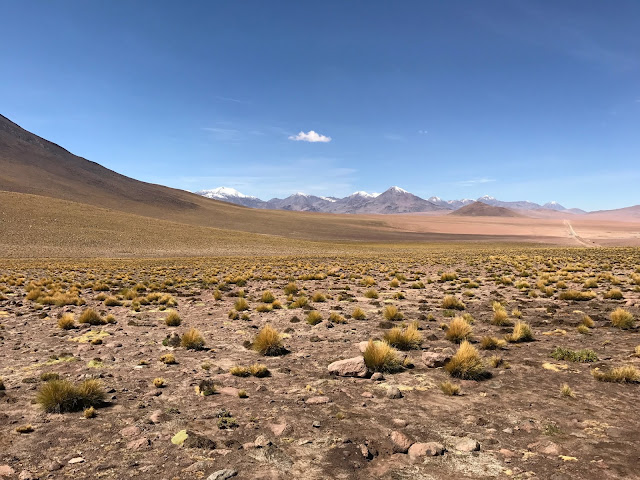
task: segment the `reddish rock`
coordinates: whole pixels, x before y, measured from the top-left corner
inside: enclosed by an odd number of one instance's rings
[[[397,431],[393,431],[391,434],[391,439],[394,448],[394,452],[399,453],[407,453],[407,452],[413,443],[406,435],[401,432]]]
[[[331,363],[328,367],[329,373],[339,376],[365,378],[368,374],[368,370],[363,357],[360,356],[338,361]]]
[[[429,442],[425,443],[415,443],[408,449],[408,453],[411,458],[417,458],[425,456],[434,456],[443,455],[445,451],[444,446],[436,442]]]
[[[330,402],[330,401],[329,397],[325,396],[314,396],[316,397],[311,397],[307,399],[305,403],[310,405],[317,404],[325,404]]]

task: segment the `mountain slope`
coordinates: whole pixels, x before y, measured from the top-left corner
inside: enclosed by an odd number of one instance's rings
[[[507,208],[489,205],[483,202],[477,201],[450,213],[450,215],[461,216],[480,216],[503,217],[522,217],[524,216]]]

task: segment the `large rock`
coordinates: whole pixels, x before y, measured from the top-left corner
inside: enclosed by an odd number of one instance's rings
[[[441,352],[432,352],[426,351],[422,353],[422,360],[427,368],[435,368],[442,367],[451,359],[451,355]]]
[[[416,443],[412,445],[408,450],[409,456],[413,459],[425,456],[433,456],[444,455],[445,449],[443,445],[436,442],[428,442],[426,443]]]
[[[464,438],[456,443],[454,448],[458,451],[463,452],[471,452],[480,450],[480,444],[476,440],[469,438]]]
[[[339,376],[365,378],[369,373],[363,357],[359,356],[357,357],[341,360],[331,363],[328,368],[329,373]]]
[[[391,440],[393,444],[393,448],[395,452],[400,453],[406,453],[412,445],[414,443],[406,435],[401,432],[397,431],[393,431],[391,434]]]

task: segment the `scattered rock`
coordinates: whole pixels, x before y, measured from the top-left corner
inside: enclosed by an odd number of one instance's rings
[[[450,360],[451,356],[446,353],[440,352],[432,352],[426,351],[422,353],[422,360],[427,368],[435,368],[442,367]]]
[[[152,445],[151,444],[150,440],[144,437],[131,441],[127,443],[127,449],[134,450],[138,450],[144,447],[148,446]]]
[[[219,470],[215,472],[208,476],[206,480],[226,480],[230,478],[234,477],[239,473],[235,470],[229,469],[222,469],[224,470]]]
[[[387,398],[394,399],[398,399],[403,397],[403,395],[399,389],[399,388],[395,386],[392,386],[387,389],[386,394]]]
[[[292,430],[291,426],[285,423],[280,423],[282,424],[270,424],[269,427],[273,434],[278,437],[282,435],[286,432],[288,432]]]
[[[63,465],[60,463],[56,461],[51,461],[50,463],[45,466],[46,470],[52,472],[57,471],[63,468]]]
[[[408,452],[409,456],[413,459],[425,456],[436,456],[443,455],[446,450],[442,444],[435,442],[429,442],[425,443],[415,443],[409,447]]]
[[[191,431],[186,431],[187,437],[182,444],[185,448],[194,448],[212,450],[216,449],[216,443],[212,440],[205,436]]]
[[[5,476],[10,476],[14,474],[15,472],[13,468],[8,465],[0,465],[0,477]]]
[[[21,480],[35,480],[38,478],[35,476],[30,472],[26,470],[24,470],[19,474],[18,479]]]
[[[480,444],[476,440],[469,438],[464,438],[456,443],[454,447],[456,451],[463,452],[471,452],[480,450]]]
[[[376,381],[380,381],[384,380],[384,377],[382,373],[380,372],[376,372],[371,376],[371,380]]]
[[[325,404],[330,402],[330,401],[329,397],[325,396],[314,396],[316,397],[311,397],[307,399],[305,403],[310,405],[317,404]]]
[[[69,464],[73,464],[84,463],[85,461],[85,459],[81,457],[74,457],[68,461]]]
[[[321,423],[319,421],[315,421],[312,423],[312,427],[316,428],[320,428],[321,427]]]
[[[123,428],[120,432],[120,434],[124,437],[130,437],[135,436],[140,434],[141,432],[140,428],[136,426],[128,426],[130,427]]]
[[[397,431],[393,431],[391,434],[391,439],[393,446],[394,452],[399,453],[407,453],[407,452],[413,443],[406,435],[401,432]]]
[[[264,435],[259,435],[255,440],[253,443],[256,448],[265,448],[273,444],[272,443],[272,442],[267,439]]]
[[[149,419],[149,423],[153,424],[157,424],[161,422],[164,418],[162,410],[156,410],[150,415]]]
[[[329,365],[328,368],[329,373],[339,376],[365,378],[368,374],[368,370],[363,357],[359,356],[334,362]]]
[[[397,418],[393,418],[395,419],[392,419],[392,423],[397,426],[403,428],[407,426],[407,422],[405,420]]]
[[[361,394],[361,396],[365,398],[374,398],[374,395],[370,392],[366,391]]]

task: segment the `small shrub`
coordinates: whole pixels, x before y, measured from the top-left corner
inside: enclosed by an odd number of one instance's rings
[[[589,315],[583,315],[581,322],[582,324],[583,325],[589,328],[593,328],[595,325],[595,323]]]
[[[264,303],[269,304],[273,303],[276,299],[274,295],[271,291],[268,290],[264,292],[263,293],[261,297],[261,302]]]
[[[256,311],[259,313],[264,313],[269,312],[273,310],[273,305],[271,304],[261,304],[256,307]]]
[[[43,372],[40,376],[40,380],[45,382],[55,380],[59,380],[61,376],[57,373],[51,372]]]
[[[442,303],[442,307],[446,309],[459,310],[464,310],[465,306],[464,303],[452,295],[448,295],[444,297]]]
[[[308,305],[308,300],[306,296],[302,295],[295,300],[295,301],[291,303],[290,308],[302,308]]]
[[[93,308],[88,308],[83,311],[78,320],[78,322],[82,324],[99,325],[103,325],[107,323],[105,319],[98,314]]]
[[[113,296],[109,296],[111,297],[107,297],[104,301],[104,305],[109,307],[116,306],[121,306],[122,304],[122,302],[115,297]]]
[[[551,353],[551,357],[557,360],[561,360],[582,363],[589,363],[593,362],[598,361],[597,355],[593,350],[585,349],[574,351],[560,347],[558,347]]]
[[[248,367],[240,366],[235,366],[231,368],[230,367],[229,373],[235,376],[242,377],[247,377],[251,375],[250,371]]]
[[[270,373],[268,369],[265,365],[257,363],[255,363],[249,367],[249,371],[251,375],[255,377],[260,378],[269,377]]]
[[[443,273],[441,276],[441,282],[447,282],[457,280],[458,276],[457,273],[453,272],[449,272],[447,273]]]
[[[36,401],[47,413],[63,413],[76,411],[93,406],[99,406],[104,401],[105,393],[98,380],[86,380],[77,386],[66,380],[53,380],[43,384],[36,396]]]
[[[279,332],[269,325],[267,323],[256,336],[252,345],[253,350],[265,356],[275,356],[283,354],[285,350],[282,344],[282,340]]]
[[[337,313],[333,312],[331,312],[328,319],[331,323],[338,324],[346,324],[347,322],[345,318],[341,315]]]
[[[483,361],[475,348],[467,341],[463,341],[458,350],[452,357],[449,362],[445,365],[445,369],[451,376],[463,379],[474,380],[480,380],[490,376],[486,369]]]
[[[375,342],[370,339],[363,354],[365,363],[370,370],[380,372],[394,372],[400,370],[402,367],[396,351],[386,342]]]
[[[284,288],[284,290],[285,294],[290,295],[296,294],[299,290],[297,284],[294,282],[289,282]]]
[[[605,300],[606,299],[620,300],[624,298],[622,292],[618,289],[611,289],[611,290],[607,292],[604,296]]]
[[[452,381],[446,381],[441,383],[440,386],[441,391],[446,395],[451,396],[456,396],[460,394],[460,390],[461,390],[460,386],[451,382]]]
[[[326,301],[326,297],[323,293],[319,292],[315,292],[312,297],[312,301],[317,303],[321,303]]]
[[[209,379],[202,379],[196,388],[196,392],[200,395],[204,396],[208,396],[213,395],[216,391],[216,386],[213,380]]]
[[[636,383],[640,381],[640,371],[634,366],[629,365],[627,366],[616,367],[606,372],[602,372],[596,368],[591,371],[592,374],[597,380],[605,382],[622,383]]]
[[[97,412],[95,408],[92,406],[90,407],[85,409],[83,413],[84,418],[89,419],[94,418],[97,416]]]
[[[383,313],[383,315],[385,319],[391,321],[395,321],[402,320],[404,317],[402,313],[393,305],[388,305],[384,308]]]
[[[165,387],[167,383],[165,379],[161,377],[158,377],[153,380],[153,385],[157,388],[163,388]]]
[[[506,326],[511,324],[508,318],[508,314],[506,310],[503,305],[499,302],[494,301],[492,304],[492,307],[494,314],[491,324],[498,326]]]
[[[27,424],[25,425],[17,426],[15,430],[17,433],[24,434],[32,433],[34,430],[31,424]]]
[[[165,325],[175,327],[180,325],[182,321],[177,311],[173,310],[168,310],[168,314],[165,318]]]
[[[366,313],[361,308],[357,307],[352,311],[351,317],[357,320],[365,320],[366,318]]]
[[[578,333],[583,334],[588,334],[591,332],[590,328],[583,324],[582,324],[577,327],[577,329]]]
[[[57,323],[58,328],[65,330],[69,330],[75,328],[75,322],[74,315],[71,313],[64,313],[60,318]]]
[[[181,347],[192,350],[203,350],[205,343],[204,339],[198,330],[194,328],[191,328],[181,336]]]
[[[403,329],[396,327],[392,328],[391,330],[385,333],[384,338],[390,345],[401,350],[419,349],[422,342],[422,335],[418,330],[416,325],[411,325]]]
[[[449,324],[445,334],[446,339],[455,343],[459,343],[470,338],[472,334],[472,328],[470,324],[465,320],[461,317],[455,317]]]
[[[168,353],[161,356],[160,359],[161,362],[167,365],[172,365],[177,363],[177,362],[174,355],[170,353]]]
[[[506,340],[495,337],[489,336],[483,336],[480,342],[480,347],[484,350],[493,350],[505,348],[507,344]]]
[[[246,390],[242,389],[238,391],[238,397],[242,399],[247,398],[248,398],[248,394],[247,394]]]
[[[490,366],[494,368],[497,368],[505,363],[502,357],[498,355],[494,355],[490,357],[489,362]]]
[[[242,311],[248,310],[249,308],[248,302],[243,298],[241,298],[243,297],[239,298],[235,301],[234,306],[235,310],[239,312]]]
[[[522,342],[526,342],[531,341],[534,339],[532,330],[528,324],[519,320],[515,325],[511,334],[507,338],[508,341],[513,343]]]
[[[318,323],[322,322],[322,316],[318,311],[314,310],[313,310],[308,313],[306,321],[308,324],[313,326],[318,324]]]
[[[378,292],[374,289],[368,289],[364,294],[365,297],[371,299],[375,299],[379,298],[379,296]]]
[[[562,300],[585,301],[591,300],[596,297],[595,293],[590,291],[584,292],[579,291],[570,289],[560,293],[558,298]]]
[[[631,313],[627,311],[622,308],[618,308],[610,314],[610,318],[613,326],[622,329],[629,329],[634,327],[635,323],[634,317]]]

